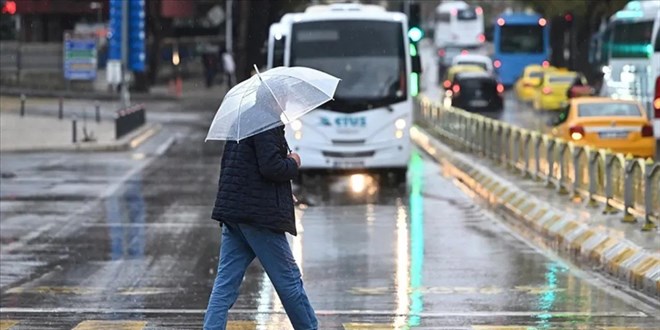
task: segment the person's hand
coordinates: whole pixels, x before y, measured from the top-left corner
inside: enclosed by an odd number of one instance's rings
[[[301,165],[301,160],[299,154],[292,152],[287,157],[295,160],[296,163],[299,168]]]

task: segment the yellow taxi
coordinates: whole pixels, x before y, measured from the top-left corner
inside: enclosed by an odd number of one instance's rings
[[[561,109],[568,99],[568,91],[576,78],[580,79],[583,85],[589,85],[586,79],[582,74],[571,71],[554,70],[543,74],[542,82],[535,91],[532,103],[535,110],[557,110]]]
[[[464,72],[487,72],[482,66],[474,65],[455,65],[450,67],[447,73],[445,81],[443,83],[443,88],[447,89],[451,88],[456,74]]]
[[[535,87],[539,85],[543,76],[543,71],[544,69],[541,65],[533,64],[525,67],[522,76],[515,82],[514,87],[515,92],[518,99],[522,101],[530,101],[534,98]]]
[[[653,127],[641,104],[635,101],[619,100],[603,97],[582,97],[570,99],[567,106],[553,123],[552,134],[568,141],[572,141],[580,145],[588,145],[599,148],[610,149],[614,152],[634,155],[638,157],[654,158],[656,150],[656,142],[654,136]]]

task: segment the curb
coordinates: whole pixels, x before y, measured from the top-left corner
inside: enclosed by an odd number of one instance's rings
[[[103,152],[124,151],[134,149],[146,141],[162,129],[162,124],[146,124],[116,141],[104,143],[84,142],[80,142],[75,144],[49,147],[35,147],[8,149],[1,150],[2,153],[19,153],[42,152]]]
[[[513,184],[488,170],[477,165],[468,157],[454,152],[451,148],[434,138],[427,131],[415,125],[411,130],[411,139],[422,149],[446,168],[445,172],[458,179],[492,207],[509,215],[523,226],[546,239],[550,242],[549,246],[581,264],[585,263],[601,272],[625,282],[633,289],[654,296],[660,296],[660,253],[652,253],[627,240],[610,235],[570,218],[571,216],[518,188]]]
[[[2,86],[0,95],[7,96],[15,96],[17,97],[23,94],[32,97],[38,97],[57,98],[62,97],[65,99],[86,99],[93,100],[114,101],[118,100],[119,95],[115,93],[92,91],[71,91],[61,90],[39,89],[25,89],[7,86]],[[170,101],[176,101],[181,99],[172,95],[160,93],[156,94],[133,92],[131,94],[131,99],[138,101],[165,100]]]

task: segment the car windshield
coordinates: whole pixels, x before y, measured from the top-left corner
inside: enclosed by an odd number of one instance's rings
[[[637,117],[641,116],[641,111],[637,105],[629,103],[602,103],[584,103],[578,105],[578,116],[581,117]]]
[[[505,25],[501,27],[501,35],[499,48],[502,53],[544,53],[543,34],[543,27],[536,25]]]
[[[548,82],[551,84],[564,84],[571,83],[574,81],[575,81],[576,76],[574,75],[570,76],[551,76],[548,78]]]
[[[488,67],[487,67],[486,63],[474,61],[460,61],[456,64],[459,65],[471,65],[480,67],[484,69],[485,70],[487,70]]]
[[[529,74],[530,79],[531,78],[542,78],[543,76],[543,72],[539,71],[534,71]]]
[[[326,104],[324,108],[338,111],[353,112],[391,104],[405,100],[407,96],[406,66],[402,25],[396,22],[341,20],[305,22],[293,24],[292,33],[290,65],[311,67],[331,74],[341,79],[333,101]]]

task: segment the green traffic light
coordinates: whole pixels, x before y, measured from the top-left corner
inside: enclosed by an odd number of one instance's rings
[[[421,40],[424,36],[424,31],[418,27],[411,27],[408,32],[408,35],[410,39],[414,42],[417,42]]]

